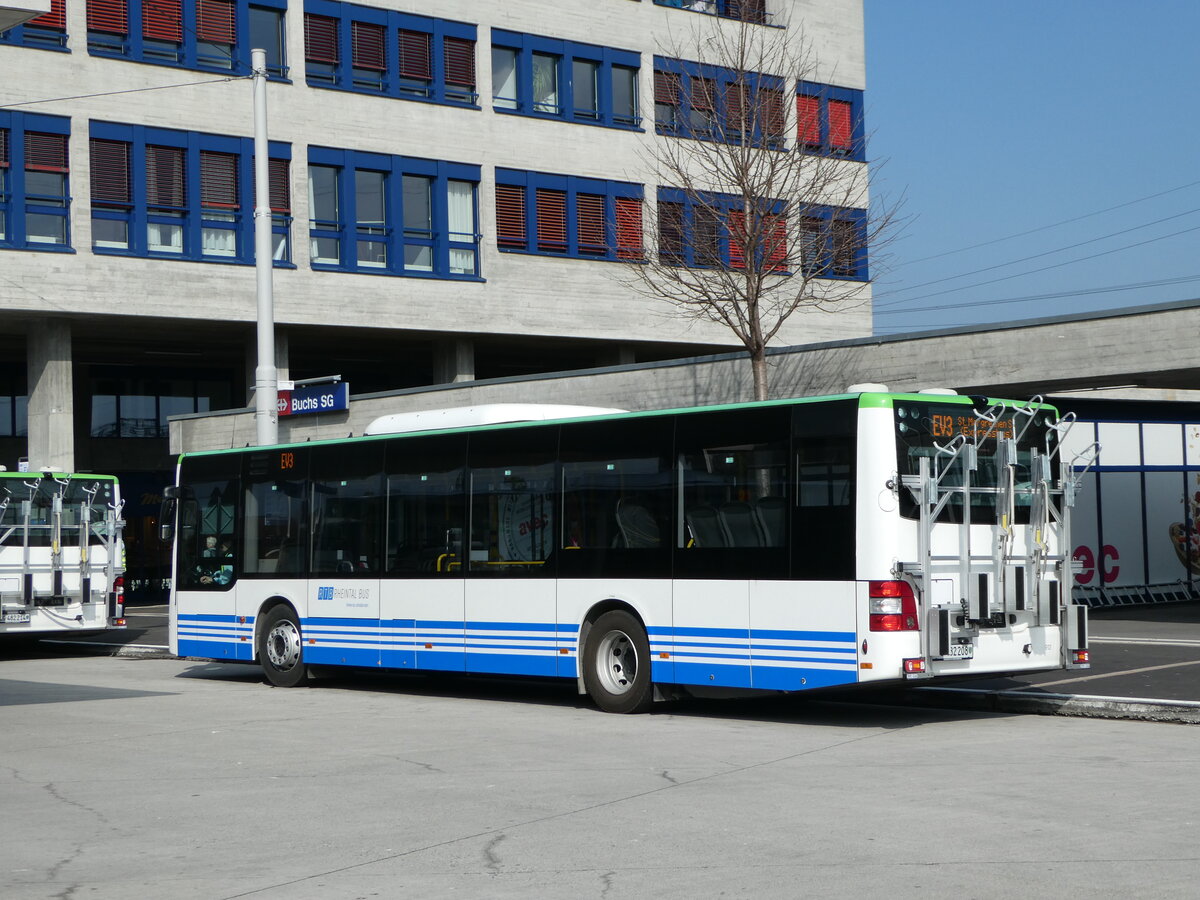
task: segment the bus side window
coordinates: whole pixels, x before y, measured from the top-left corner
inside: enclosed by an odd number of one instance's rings
[[[310,460],[313,542],[312,575],[362,576],[379,575],[383,507],[382,444],[373,442],[359,445],[337,445],[312,448]]]
[[[482,432],[471,437],[469,446],[471,519],[468,564],[471,574],[489,576],[554,576],[553,566],[547,564],[554,550],[558,516],[557,463],[555,458],[558,441],[558,428],[534,426],[509,432]]]
[[[395,577],[455,577],[463,574],[463,537],[466,519],[464,492],[466,442],[463,437],[407,437],[388,443],[386,465],[386,574]]]
[[[246,458],[243,567],[245,572],[269,574],[285,577],[304,577],[307,573],[306,560],[309,536],[308,469],[308,456],[305,450],[288,451],[286,468],[281,467],[279,451],[265,451],[248,454]]]

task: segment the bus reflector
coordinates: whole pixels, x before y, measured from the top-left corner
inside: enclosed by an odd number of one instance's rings
[[[870,631],[915,631],[919,630],[915,596],[911,585],[904,581],[871,581],[869,587]]]
[[[1084,664],[1090,662],[1090,657],[1089,650],[1084,649],[1080,650],[1072,650],[1072,662],[1075,664]]]
[[[926,670],[924,658],[908,658],[903,660],[903,666],[905,674],[924,674]]]

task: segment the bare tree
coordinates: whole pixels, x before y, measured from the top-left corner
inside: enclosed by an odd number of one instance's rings
[[[670,60],[654,72],[656,136],[649,137],[643,156],[645,182],[657,188],[656,211],[647,230],[646,257],[626,260],[628,279],[639,293],[671,302],[681,316],[723,324],[734,333],[751,357],[755,399],[768,398],[767,346],[797,309],[846,310],[866,302],[866,248],[877,249],[894,217],[894,211],[870,211],[859,107],[818,86],[817,62],[801,27],[769,28],[760,24],[761,4],[746,3],[740,20],[698,15],[690,38],[662,52]]]

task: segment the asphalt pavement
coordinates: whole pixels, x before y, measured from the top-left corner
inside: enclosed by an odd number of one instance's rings
[[[847,700],[1013,712],[1030,712],[1110,718],[1130,718],[1200,724],[1200,602],[1099,608],[1090,611],[1091,668],[1053,671],[1010,678],[973,679],[934,686],[913,682],[911,687],[886,691],[850,691]],[[126,657],[169,657],[166,604],[134,602],[127,607],[127,629],[98,636],[73,636],[62,639],[86,645],[91,651]]]

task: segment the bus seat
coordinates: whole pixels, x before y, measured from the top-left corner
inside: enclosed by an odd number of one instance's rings
[[[763,540],[756,523],[753,509],[746,503],[735,502],[722,505],[719,511],[719,519],[728,539],[729,547],[758,547],[763,545]]]
[[[787,503],[784,497],[769,496],[761,498],[754,503],[755,518],[762,537],[764,546],[777,547],[783,547],[785,542]]]
[[[696,506],[686,511],[685,518],[694,546],[703,548],[728,546],[728,542],[720,523],[717,511],[709,506]]]
[[[661,540],[658,524],[651,512],[644,507],[623,497],[617,505],[615,514],[624,546],[628,548],[646,548],[659,547]]]

